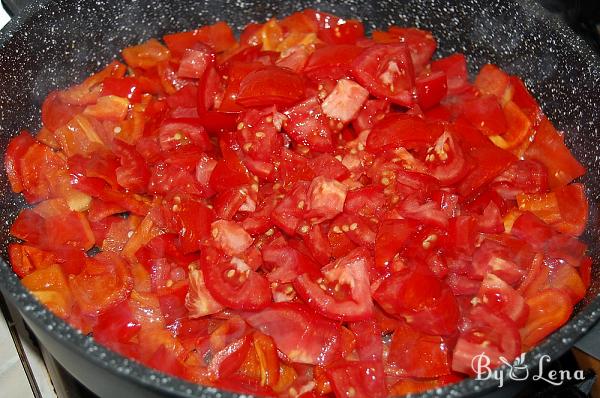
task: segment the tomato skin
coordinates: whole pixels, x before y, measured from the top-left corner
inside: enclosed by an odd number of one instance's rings
[[[34,138],[27,132],[23,131],[9,142],[4,160],[4,165],[12,190],[17,193],[22,192],[24,188],[23,183],[21,180],[21,160],[28,150],[30,146],[35,144]]]
[[[228,262],[223,261],[216,265],[207,259],[201,262],[202,271],[206,285],[211,295],[221,304],[230,308],[245,310],[258,310],[267,307],[271,301],[271,293],[268,280],[263,276],[255,271],[251,270],[242,260],[235,258]],[[240,262],[245,265],[239,266]]]
[[[534,346],[540,341],[567,321],[569,318],[573,309],[571,301],[567,294],[561,290],[555,289],[545,289],[526,300],[528,306],[530,310],[526,325],[521,331],[524,348],[528,349]]]
[[[375,246],[375,263],[377,267],[384,268],[389,265],[393,259],[405,245],[407,239],[416,231],[417,224],[409,220],[385,220],[380,226],[377,235]]]
[[[193,48],[196,43],[202,43],[211,46],[215,52],[221,52],[231,47],[237,43],[230,27],[224,22],[217,22],[216,24],[205,26],[193,31],[170,34],[163,36],[165,43],[174,56],[180,56],[188,49]]]
[[[275,303],[259,312],[245,314],[244,318],[251,326],[272,337],[278,347],[291,361],[309,364],[327,364],[336,356],[340,341],[340,327],[335,323],[310,312],[305,306],[293,303]]]
[[[458,193],[465,198],[480,191],[482,187],[499,175],[517,160],[510,152],[500,149],[487,140],[479,131],[460,123],[456,123],[452,131],[461,142],[464,154],[471,159],[473,166],[470,171],[458,185]]]
[[[93,335],[96,340],[111,347],[118,346],[118,344],[127,344],[137,333],[142,326],[135,320],[126,300],[116,306],[104,312],[99,316],[96,324],[93,329]]]
[[[332,133],[327,120],[317,99],[313,97],[296,105],[285,112],[289,120],[284,124],[283,128],[297,144],[305,145],[316,151],[323,152],[330,152],[333,147]]]
[[[317,48],[313,53],[308,60],[304,70],[308,77],[316,81],[328,79],[332,79],[337,80],[349,76],[352,66],[352,62],[365,50],[355,45],[342,44]]]
[[[405,106],[409,106],[413,105],[414,73],[412,63],[407,46],[403,43],[398,43],[394,44],[387,44],[375,45],[366,49],[354,62],[352,68],[352,74],[359,83],[369,90],[370,93],[380,98],[387,99],[399,105]]]
[[[418,101],[418,105],[424,110],[430,109],[438,104],[447,94],[447,79],[445,73],[440,71],[436,71],[426,76],[418,76],[415,81],[415,85]]]
[[[304,84],[300,76],[296,73],[289,70],[273,66],[263,68],[253,71],[248,74],[241,80],[236,102],[241,105],[247,107],[262,107],[274,104],[282,106],[293,104],[304,97]]]
[[[442,134],[443,130],[440,125],[429,123],[418,117],[404,114],[390,114],[377,123],[373,128],[367,139],[366,147],[369,152],[375,153],[379,153],[387,149],[394,149],[399,147],[410,148],[414,148],[426,145],[432,143]]]
[[[83,110],[83,106],[79,105],[70,104],[63,101],[58,91],[53,91],[47,96],[42,105],[42,121],[45,127],[47,127],[52,132],[64,125],[74,116]]]
[[[486,135],[502,135],[506,132],[508,127],[506,118],[504,114],[497,98],[491,95],[485,95],[478,98],[466,102],[463,106],[463,114],[473,126],[481,130]]]
[[[448,287],[434,276],[417,271],[404,270],[404,272],[398,272],[385,279],[374,294],[373,297],[388,314],[399,317],[408,316],[410,325],[426,333],[445,335],[451,334],[456,330],[459,316],[458,307],[454,296]]]
[[[485,353],[490,360],[490,367],[494,368],[502,365],[502,357],[510,363],[521,353],[521,339],[514,323],[508,318],[491,310],[483,305],[478,305],[472,308],[469,317],[472,323],[460,336],[454,350],[451,370],[472,375],[476,374],[472,366],[472,361],[475,356]]]
[[[563,138],[548,119],[544,117],[537,128],[537,133],[531,145],[524,156],[528,159],[535,160],[545,165],[548,171],[548,180],[550,188],[554,189],[566,185],[574,179],[584,174],[586,170],[573,156],[565,144]]]
[[[390,43],[401,42],[406,43],[409,49],[412,61],[416,72],[420,73],[429,62],[436,49],[437,45],[436,41],[430,32],[415,28],[404,28],[395,26],[391,26],[387,32],[373,32],[373,40],[378,43]]]
[[[353,44],[359,39],[364,37],[364,28],[361,22],[353,19],[346,20],[324,12],[311,9],[303,10],[303,14],[307,16],[314,24],[317,28],[318,37],[329,44]]]
[[[385,386],[385,375],[381,363],[377,362],[362,361],[360,362],[353,362],[338,365],[327,368],[327,377],[331,380],[333,390],[337,396],[341,397],[351,395],[355,397],[368,398],[368,397],[379,398],[387,397],[387,392]]]
[[[503,103],[505,102],[510,94],[510,77],[496,66],[490,64],[486,64],[481,69],[475,80],[475,86],[482,94],[493,95],[497,97]]]
[[[465,91],[468,87],[468,82],[467,78],[468,76],[465,55],[458,53],[432,62],[431,67],[433,71],[445,72],[447,80],[447,95],[454,95]]]
[[[344,320],[359,320],[371,317],[372,313],[372,306],[368,273],[370,259],[370,254],[363,249],[357,249],[346,256],[323,268],[323,273],[327,281],[350,286],[350,299],[338,300],[323,291],[321,287],[306,274],[300,275],[294,282],[294,287],[298,294],[312,307],[316,309],[323,315],[329,318]]]
[[[114,306],[126,298],[133,287],[133,281],[126,264],[122,258],[109,252],[103,252],[88,260],[87,264],[82,273],[70,279],[69,284],[74,298],[83,313],[91,315],[101,313]]]
[[[426,335],[417,331],[407,324],[403,323],[399,327],[395,329],[390,347],[390,352],[388,357],[386,371],[399,376],[406,376],[424,378],[432,378],[442,376],[450,373],[449,352],[448,346],[443,338],[439,336]]]

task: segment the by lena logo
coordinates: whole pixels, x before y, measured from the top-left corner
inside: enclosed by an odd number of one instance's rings
[[[472,368],[476,375],[476,380],[486,380],[491,379],[499,381],[499,386],[502,388],[507,380],[522,381],[529,379],[530,375],[530,371],[525,364],[525,353],[523,353],[511,363],[505,358],[501,356],[499,358],[503,365],[507,365],[505,369],[492,369],[490,359],[484,352],[473,357],[471,364]],[[551,359],[549,355],[542,355],[539,360],[539,366],[536,374],[532,375],[531,379],[535,381],[541,380],[556,386],[562,385],[564,381],[576,380],[583,381],[585,377],[583,370],[576,370],[572,372],[569,370],[551,370],[545,372],[544,365],[550,363]]]

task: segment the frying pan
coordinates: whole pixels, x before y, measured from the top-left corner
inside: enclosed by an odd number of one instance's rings
[[[439,40],[440,54],[445,55],[458,50],[466,54],[473,73],[486,62],[495,63],[510,73],[521,76],[557,127],[566,132],[566,142],[589,171],[582,181],[587,184],[590,203],[590,222],[584,237],[595,260],[592,287],[570,321],[526,355],[524,365],[530,369],[536,368],[542,355],[558,358],[600,318],[600,251],[597,201],[600,195],[600,58],[571,31],[534,2],[513,0],[480,1],[410,0],[382,0],[364,3],[358,0],[297,0],[293,1],[228,0],[176,1],[136,0],[125,1],[107,0],[45,0],[29,6],[0,33],[0,148],[3,153],[10,138],[24,128],[36,132],[40,125],[39,109],[43,99],[50,90],[65,88],[77,82],[114,58],[122,48],[167,33],[192,29],[221,19],[238,28],[252,21],[263,21],[272,16],[280,17],[308,7],[362,20],[369,29],[395,24],[421,27],[431,30]],[[64,367],[92,391],[103,397],[149,397],[168,396],[233,397],[238,395],[188,383],[152,370],[125,358],[95,343],[92,337],[84,335],[56,317],[36,301],[20,283],[7,262],[8,228],[25,202],[11,191],[3,171],[0,178],[0,287],[7,300],[15,305],[41,343]],[[423,393],[423,397],[474,396],[496,389],[498,381],[469,379],[457,384]]]

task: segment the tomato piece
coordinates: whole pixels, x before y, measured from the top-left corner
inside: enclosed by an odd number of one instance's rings
[[[465,102],[463,106],[463,114],[473,126],[481,130],[483,134],[490,136],[493,135],[502,135],[507,132],[508,126],[506,118],[498,100],[495,96],[489,95],[485,95],[475,99]]]
[[[458,192],[461,196],[466,197],[475,193],[509,167],[516,159],[512,154],[495,146],[477,130],[463,124],[456,124],[452,130],[456,137],[460,139],[465,156],[472,160],[473,166],[470,171],[458,185]]]
[[[418,74],[429,63],[432,56],[436,49],[437,45],[436,41],[431,32],[415,28],[406,28],[395,26],[391,26],[387,32],[381,32],[377,31],[373,32],[373,40],[378,43],[389,43],[402,42],[407,44],[415,70]]]
[[[537,344],[544,338],[564,324],[570,317],[573,309],[573,305],[571,299],[564,291],[557,289],[544,289],[526,300],[529,310],[529,315],[526,324],[521,330],[524,349],[529,349]]]
[[[347,190],[347,186],[335,180],[321,176],[314,178],[309,187],[307,197],[308,200],[306,218],[318,218],[322,220],[331,219],[343,211]]]
[[[197,318],[216,313],[222,310],[224,307],[217,302],[212,296],[206,287],[203,275],[201,270],[192,269],[189,274],[189,291],[186,297],[185,305],[189,312],[189,316],[192,318]]]
[[[217,162],[210,175],[209,186],[216,192],[236,186],[245,185],[249,184],[250,180],[247,169],[240,160],[237,154],[231,149],[222,147],[221,149],[227,153],[227,157],[224,157]]]
[[[139,45],[128,47],[122,50],[122,55],[126,62],[131,67],[136,68],[149,69],[156,66],[161,62],[166,61],[170,58],[170,51],[156,39],[151,39]]]
[[[372,128],[375,123],[383,118],[389,110],[389,103],[385,100],[376,99],[374,100],[368,100],[365,102],[363,107],[352,122],[352,126],[357,133]]]
[[[548,169],[548,180],[550,188],[554,189],[566,185],[576,178],[584,174],[585,169],[573,156],[567,147],[564,142],[564,137],[561,136],[548,119],[544,117],[539,125],[533,142],[526,152],[525,157],[542,163]]]
[[[299,251],[293,248],[282,238],[278,238],[262,249],[262,255],[264,262],[272,267],[272,270],[266,275],[270,282],[285,283],[291,282],[297,277],[306,273],[313,275],[319,273],[319,267],[310,257]]]
[[[286,69],[273,66],[269,66],[249,73],[241,80],[239,90],[237,97],[237,103],[246,107],[262,107],[272,105],[286,106],[295,103],[304,97],[304,84],[301,77],[296,73]]]
[[[383,268],[389,265],[397,254],[401,254],[407,242],[416,230],[417,226],[415,222],[408,220],[385,220],[380,226],[378,230],[375,246],[375,263],[378,268]]]
[[[476,370],[472,367],[473,359],[480,355],[486,355],[489,360],[490,369],[503,365],[502,358],[510,363],[521,353],[521,339],[514,323],[508,318],[482,305],[477,305],[471,310],[469,317],[471,324],[459,337],[453,352],[452,370],[471,375],[475,375]]]
[[[505,199],[515,199],[518,193],[529,194],[534,194],[548,192],[548,176],[546,168],[539,162],[531,160],[522,160],[514,163],[509,167],[500,175],[496,178],[492,184],[494,189]]]
[[[332,133],[327,118],[322,109],[317,98],[313,97],[296,105],[285,112],[289,119],[284,123],[283,128],[288,135],[298,144],[305,145],[314,150],[320,152],[330,152],[333,148],[333,144]]]
[[[475,80],[475,86],[483,95],[492,95],[498,98],[502,104],[509,100],[512,95],[510,88],[510,77],[498,67],[490,64],[486,64],[481,69]]]
[[[442,186],[447,186],[452,185],[461,180],[468,172],[468,166],[460,146],[453,137],[452,133],[445,131],[435,142],[433,146],[428,149],[429,153],[425,160],[428,167],[432,175],[439,180]]]
[[[331,118],[339,120],[345,124],[353,119],[369,96],[369,92],[357,83],[349,79],[339,79],[332,92],[326,97],[321,106],[324,114]]]
[[[21,168],[21,163],[23,158],[28,151],[30,146],[37,144],[34,138],[28,132],[24,131],[17,136],[11,139],[8,145],[4,160],[4,164],[11,188],[16,193],[21,193],[24,189],[24,183],[21,178],[22,173]]]
[[[290,191],[274,209],[272,215],[273,223],[289,235],[294,235],[300,228],[306,210],[305,209],[307,201],[308,183],[304,181],[299,181],[291,187]]]
[[[340,343],[340,326],[333,322],[315,314],[303,305],[292,303],[276,303],[258,312],[248,313],[244,315],[245,320],[253,327],[265,334],[272,337],[276,344],[278,349],[284,353],[291,361],[309,364],[326,364],[333,360],[338,351]]]
[[[327,368],[327,376],[331,381],[333,390],[338,397],[351,396],[358,398],[382,398],[387,396],[387,392],[385,386],[385,375],[382,365],[378,362],[362,361],[360,362],[352,362],[333,366]]]
[[[384,280],[372,296],[386,312],[397,317],[405,317],[410,325],[425,333],[444,335],[451,334],[456,330],[459,316],[458,306],[454,296],[446,284],[434,276],[419,271],[409,270],[393,274]]]
[[[212,25],[208,25],[192,31],[169,34],[163,36],[165,43],[174,56],[180,57],[184,53],[186,49],[194,48],[196,43],[202,43],[211,46],[215,52],[221,52],[226,50],[235,45],[236,41],[232,30],[226,23],[221,21]]]
[[[352,19],[347,20],[324,12],[308,9],[303,11],[304,14],[314,21],[318,29],[317,33],[319,38],[325,42],[331,44],[354,44],[359,39],[364,37],[364,29],[363,25],[360,21]]]
[[[424,378],[432,378],[442,376],[450,373],[449,349],[447,343],[441,336],[437,336],[424,334],[416,330],[404,322],[394,331],[387,360],[386,372],[404,377],[406,376]]]
[[[196,45],[194,49],[186,49],[182,55],[177,74],[180,78],[201,79],[207,71],[214,62],[214,54],[210,48]]]
[[[21,282],[40,302],[48,307],[53,313],[65,320],[71,313],[72,301],[72,296],[69,290],[68,282],[58,264],[53,264],[48,267],[37,270],[24,277]]]
[[[385,117],[374,126],[371,132],[368,136],[366,146],[367,150],[373,153],[379,153],[388,149],[394,149],[399,147],[410,148],[416,148],[433,143],[443,132],[443,127],[435,123],[430,123],[418,117],[412,115],[396,113],[392,113]]]
[[[589,207],[584,190],[584,186],[578,183],[574,183],[558,189],[555,192],[557,203],[560,211],[561,221],[554,225],[558,231],[575,236],[581,235],[585,229],[588,219],[588,211]]]
[[[142,82],[138,78],[128,76],[128,77],[117,78],[109,77],[103,81],[101,95],[104,96],[112,95],[128,99],[132,103],[138,103],[141,101],[143,93],[146,92],[145,88]]]
[[[350,76],[353,61],[365,50],[362,48],[354,45],[344,44],[324,46],[316,49],[309,58],[303,72],[310,78],[316,81],[328,79],[336,80]]]
[[[541,115],[540,114],[541,110],[538,103],[531,95],[529,91],[521,79],[515,76],[510,76],[510,83],[513,93],[512,97],[512,101],[523,111],[532,122],[536,121]]]
[[[315,175],[325,177],[329,179],[334,179],[340,181],[345,179],[350,176],[350,171],[344,166],[342,162],[330,154],[321,154],[316,157],[310,160],[309,164]]]
[[[262,275],[253,270],[241,259],[235,257],[228,261],[223,261],[217,264],[213,263],[207,258],[201,262],[202,270],[206,286],[211,295],[221,304],[231,308],[238,309],[257,310],[266,307],[271,301],[271,293],[268,280]]]
[[[117,255],[109,252],[102,252],[89,259],[83,271],[75,277],[70,279],[69,283],[74,299],[83,313],[91,315],[99,314],[114,306],[126,298],[133,287],[133,281],[125,261]]]
[[[62,100],[58,91],[53,91],[47,96],[42,105],[42,121],[44,126],[52,132],[66,124],[72,117],[81,112],[84,108],[82,105],[70,104]]]
[[[405,106],[409,106],[413,105],[414,73],[412,63],[407,45],[403,43],[398,43],[394,44],[385,44],[375,45],[366,49],[354,62],[352,68],[352,74],[359,83],[369,90],[369,92],[375,96],[389,100],[399,105]]]
[[[225,379],[241,367],[246,356],[251,347],[251,336],[247,335],[233,342],[226,347],[214,354],[209,365],[208,370],[212,379]]]
[[[93,328],[93,335],[95,340],[112,348],[120,349],[120,344],[125,344],[130,343],[131,339],[137,334],[141,326],[135,319],[127,301],[124,301],[114,307],[105,311],[99,315],[96,325]]]
[[[350,323],[349,327],[356,337],[356,349],[358,356],[361,361],[381,361],[383,354],[382,331],[378,323],[374,320],[363,320],[365,321],[354,322]]]
[[[372,315],[372,305],[368,272],[371,267],[371,256],[365,249],[357,249],[347,255],[324,267],[322,271],[324,278],[323,282],[314,282],[308,274],[301,274],[294,282],[294,286],[299,295],[311,306],[327,317],[335,319],[350,320],[358,320],[367,318]],[[321,286],[329,287],[327,285],[334,288],[323,290]],[[344,295],[346,298],[337,298]]]
[[[488,273],[484,279],[479,290],[478,296],[478,300],[486,305],[496,313],[502,313],[514,321],[516,325],[520,327],[524,325],[527,319],[529,310],[524,298],[514,289],[504,281],[492,273]]]
[[[468,73],[465,56],[459,53],[457,53],[452,55],[432,62],[431,67],[432,71],[437,72],[442,72],[446,75],[447,85],[447,93],[449,97],[464,92],[468,87]]]
[[[441,100],[446,97],[447,91],[447,79],[445,73],[441,71],[436,71],[424,76],[418,76],[415,81],[415,85],[418,101],[418,105],[424,110],[430,109],[440,103]]]

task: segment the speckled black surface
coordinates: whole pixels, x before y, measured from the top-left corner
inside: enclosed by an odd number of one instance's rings
[[[597,204],[600,198],[600,60],[584,43],[536,4],[528,1],[455,1],[429,0],[361,2],[357,0],[280,2],[251,0],[201,1],[45,1],[27,8],[23,16],[13,19],[0,34],[0,147],[5,149],[8,139],[24,127],[35,131],[39,126],[39,105],[50,90],[69,86],[113,59],[121,48],[166,33],[190,29],[202,24],[225,20],[240,27],[251,21],[261,21],[273,15],[282,16],[303,8],[312,7],[363,20],[370,27],[384,27],[390,24],[413,25],[432,30],[439,41],[441,55],[461,50],[466,53],[473,71],[486,62],[496,63],[511,73],[520,75],[541,102],[548,115],[566,135],[566,141],[576,155],[590,170],[585,178],[591,203],[590,224],[585,236],[595,262],[593,286],[571,321],[526,356],[526,366],[536,366],[542,353],[556,358],[566,351],[580,335],[586,332],[600,316],[600,283]],[[109,351],[55,317],[29,295],[4,261],[0,261],[0,286],[6,297],[15,303],[41,339],[67,356],[85,358],[86,367],[64,362],[66,368],[77,375],[97,367],[98,377],[87,377],[87,386],[108,396],[106,383],[114,383],[112,396],[121,396],[125,384],[146,388],[157,394],[181,396],[222,397],[239,396],[191,384],[158,373]],[[9,191],[4,171],[0,175],[0,242],[4,260],[8,228],[23,202]],[[468,380],[458,384],[424,393],[423,397],[464,396],[496,389],[497,382]],[[113,376],[110,382],[100,377],[103,371]]]

